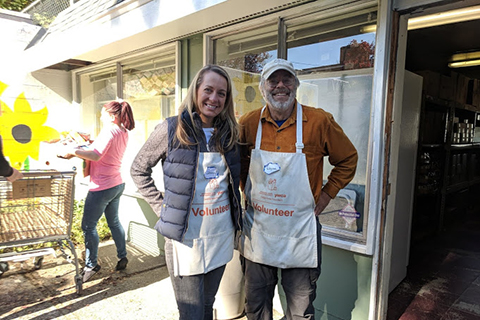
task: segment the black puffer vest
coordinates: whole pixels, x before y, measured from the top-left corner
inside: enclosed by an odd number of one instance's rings
[[[196,134],[187,112],[185,110],[182,114],[182,120],[188,124],[190,131],[188,134],[192,142],[199,142],[195,145],[191,146],[181,145],[174,139],[178,121],[177,117],[171,117],[167,119],[168,127],[168,153],[163,165],[165,192],[159,219],[154,228],[165,237],[178,241],[182,241],[188,226],[188,219],[191,208],[191,203],[194,195],[198,161],[200,151],[206,152],[206,143],[205,136],[202,134],[195,139]],[[241,213],[239,188],[240,172],[240,155],[238,150],[238,145],[226,153],[225,157],[230,173],[229,195],[231,208],[232,220],[236,230],[240,230],[241,222]],[[195,126],[201,128],[201,120],[198,114],[194,113]],[[215,151],[215,147],[212,138],[209,145],[210,150]],[[223,144],[227,137],[222,137]]]

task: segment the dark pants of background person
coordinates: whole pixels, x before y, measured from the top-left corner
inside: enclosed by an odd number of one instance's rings
[[[173,259],[172,240],[166,238],[165,247],[165,254],[167,266],[173,286],[180,317],[179,320],[213,320],[213,305],[215,300],[215,296],[217,292],[225,269],[225,265],[204,274],[189,276],[174,276]]]
[[[98,259],[99,236],[96,228],[99,220],[104,213],[113,239],[117,249],[117,258],[121,259],[127,256],[125,233],[119,219],[118,213],[120,198],[123,193],[125,186],[125,182],[114,187],[99,191],[89,191],[86,198],[84,208],[84,212],[82,220],[82,228],[85,240],[85,251],[86,255],[85,262],[85,266],[89,268],[93,268],[97,265]]]
[[[308,319],[315,319],[313,303],[316,297],[317,281],[321,272],[321,226],[316,218],[317,224],[317,243],[318,259],[319,263],[317,268],[301,268],[281,269],[281,283],[286,296],[287,304],[287,309],[285,314],[287,320]],[[278,268],[253,262],[241,256],[242,266],[245,276],[246,303],[245,312],[249,320],[269,320],[273,319],[273,301],[275,290],[278,280]]]

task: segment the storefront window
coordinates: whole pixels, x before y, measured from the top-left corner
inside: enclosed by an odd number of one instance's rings
[[[347,237],[360,238],[366,227],[366,214],[364,210],[368,147],[371,97],[373,76],[371,67],[368,69],[347,71],[340,71],[300,76],[302,84],[298,90],[297,96],[300,103],[321,108],[331,113],[336,121],[342,128],[357,149],[358,157],[357,170],[355,176],[348,186],[341,190],[337,197],[331,201],[328,207],[319,216],[319,220],[324,227],[324,234],[330,232],[342,238]],[[324,163],[324,177],[328,176],[332,168],[328,161]]]
[[[169,46],[163,50],[133,58],[127,58],[122,61],[114,62],[108,67],[92,71],[86,70],[79,74],[83,122],[82,130],[96,138],[101,129],[100,113],[104,104],[113,100],[122,99],[128,102],[132,107],[135,120],[135,129],[129,132],[129,142],[122,162],[122,174],[126,183],[126,193],[134,194],[136,189],[131,179],[129,172],[132,161],[149,136],[157,125],[168,117],[176,114],[175,96],[176,84],[176,59],[174,46]],[[117,72],[121,74],[121,79],[117,79]]]
[[[365,241],[364,232],[367,227],[367,213],[364,209],[367,174],[368,145],[369,139],[375,41],[375,33],[365,31],[367,26],[376,22],[376,9],[366,9],[359,12],[343,15],[340,19],[332,18],[311,22],[287,25],[287,59],[293,62],[302,83],[297,92],[297,97],[300,103],[323,109],[331,113],[355,146],[359,157],[356,174],[350,184],[340,192],[318,218],[324,227],[324,233],[343,239],[355,239],[363,243]],[[333,167],[325,160],[324,177],[328,176]]]
[[[332,13],[327,17],[320,18],[314,14],[300,18],[283,18],[286,28],[286,33],[283,37],[278,34],[278,25],[232,34],[211,36],[214,52],[213,61],[225,67],[231,76],[234,86],[234,98],[237,117],[265,105],[258,88],[260,73],[265,63],[277,56],[276,48],[286,48],[287,59],[293,63],[298,74],[301,84],[297,92],[297,98],[302,104],[324,109],[333,115],[357,149],[359,158],[356,175],[349,185],[341,191],[319,217],[326,237],[333,240],[327,243],[334,244],[336,239],[343,241],[349,241],[362,245],[366,244],[368,213],[365,209],[370,124],[375,42],[375,32],[369,32],[367,27],[376,24],[376,8],[367,8],[339,16]],[[323,176],[327,178],[332,168],[326,158]]]

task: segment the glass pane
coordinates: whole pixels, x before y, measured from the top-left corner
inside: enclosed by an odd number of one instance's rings
[[[287,38],[288,58],[294,65],[298,72],[301,84],[296,95],[300,103],[323,109],[332,114],[357,149],[359,157],[356,174],[350,184],[340,192],[318,218],[324,227],[324,233],[345,239],[355,239],[363,242],[368,213],[363,211],[367,178],[367,164],[368,150],[375,41],[375,33],[368,31],[370,26],[376,24],[376,10],[365,10],[349,14],[300,24],[287,26]],[[324,170],[324,178],[330,173],[332,166],[326,160]]]
[[[238,70],[256,73],[260,73],[267,62],[277,57],[277,25],[271,25],[262,28],[251,30],[236,34],[227,36],[214,40],[214,60],[216,64]]]
[[[129,102],[133,109],[136,123],[135,135],[139,141],[142,145],[159,122],[176,113],[175,106],[175,87],[176,83],[175,62],[175,57],[173,51],[170,54],[157,57],[144,58],[143,60],[127,64],[123,68],[123,89],[124,99]]]
[[[230,35],[214,40],[214,61],[219,65],[223,66],[229,74],[232,80],[233,86],[233,95],[236,115],[239,117],[247,112],[263,106],[264,102],[258,87],[260,78],[259,75],[266,63],[277,57],[277,40],[278,29],[276,24],[265,27]]]
[[[100,113],[104,104],[117,98],[117,86],[116,67],[109,67],[92,73],[80,75],[80,79],[82,108],[82,127],[85,132],[91,134],[93,138],[98,135],[101,129]]]
[[[173,48],[165,50],[158,54],[131,61],[127,61],[122,69],[123,77],[123,88],[124,99],[129,102],[132,107],[136,124],[135,129],[130,132],[130,140],[123,160],[124,166],[124,178],[127,183],[126,188],[127,192],[133,192],[136,190],[130,176],[129,171],[132,162],[140,149],[158,124],[167,118],[176,114],[175,97],[176,80],[175,57],[175,50]],[[161,165],[154,169],[154,177],[158,188],[163,189],[163,178],[160,177],[161,173]]]
[[[295,68],[302,74],[316,72],[346,70],[369,68],[373,67],[374,60],[375,40],[375,32],[369,32],[369,27],[376,23],[376,11],[365,10],[359,13],[347,15],[342,15],[341,20],[335,20],[335,18],[323,19],[319,22],[300,25],[287,28],[287,53],[288,59],[294,63]]]
[[[324,109],[333,115],[336,121],[342,128],[357,149],[358,155],[357,171],[354,178],[329,205],[318,218],[324,227],[324,231],[328,233],[330,227],[342,231],[343,236],[347,236],[350,232],[362,234],[367,220],[364,211],[365,188],[366,182],[369,130],[373,73],[372,68],[355,71],[347,71],[300,76],[301,84],[297,93],[297,97],[300,103]],[[328,176],[332,168],[328,161],[325,161],[324,172],[324,177]]]

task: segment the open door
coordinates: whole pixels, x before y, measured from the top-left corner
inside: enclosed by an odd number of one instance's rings
[[[392,254],[389,287],[389,293],[406,277],[409,255],[411,227],[415,178],[415,173],[418,143],[418,132],[421,107],[422,87],[423,80],[422,77],[411,72],[405,71],[404,77],[403,94],[402,104],[394,107],[400,107],[401,121],[398,140],[397,171],[393,235],[392,244]]]

